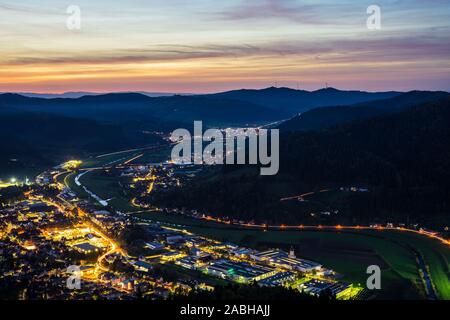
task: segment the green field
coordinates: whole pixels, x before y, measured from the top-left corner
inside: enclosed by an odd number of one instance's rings
[[[116,209],[125,212],[137,210],[129,202],[129,200],[124,193],[117,178],[106,175],[104,170],[99,169],[97,170],[93,170],[85,174],[80,178],[80,182],[92,192],[96,194],[104,200],[111,199],[108,203]],[[128,152],[120,153],[97,158],[93,157],[88,159],[84,159],[80,169],[103,167],[111,164],[118,164],[133,158],[140,153],[132,150]],[[86,193],[82,187],[76,185],[75,178],[80,172],[73,172],[66,175],[61,175],[58,179],[58,181],[62,182],[75,192],[80,199],[89,199],[91,197]]]
[[[80,182],[89,190],[105,200],[112,199],[108,203],[116,209],[125,212],[138,210],[129,203],[128,198],[124,193],[116,178],[108,176],[101,170],[94,170],[85,174],[80,178]],[[88,199],[91,197],[84,190],[82,187],[76,185],[74,179],[79,174],[74,172],[67,175],[59,177],[58,180],[63,181],[68,185],[70,189],[74,191],[80,199]]]
[[[429,268],[434,285],[440,298],[450,300],[450,247],[443,244],[433,239],[410,233],[395,233],[390,236],[393,239],[403,243],[403,244],[411,246],[422,254]]]
[[[87,193],[84,190],[84,189],[79,186],[75,184],[75,177],[79,174],[76,172],[72,172],[68,174],[60,176],[58,180],[61,181],[73,191],[75,192],[78,197],[78,198],[85,199],[89,197]]]
[[[124,212],[128,212],[136,209],[129,203],[128,196],[124,192],[117,178],[110,176],[106,175],[104,171],[98,170],[89,172],[80,178],[81,183],[85,186],[92,192],[96,194],[101,198],[105,200],[110,200],[107,202],[117,210]]]

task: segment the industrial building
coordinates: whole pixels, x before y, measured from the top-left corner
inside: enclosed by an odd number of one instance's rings
[[[296,258],[292,251],[290,255],[284,251],[277,249],[271,249],[261,252],[257,252],[250,254],[250,258],[256,261],[260,262],[264,262],[268,264],[276,267],[308,273],[316,271],[320,271],[322,269],[322,265],[318,263],[304,259]]]
[[[85,243],[81,243],[73,245],[73,248],[80,252],[87,254],[101,251],[101,248],[95,246],[87,242],[83,242]]]
[[[330,292],[334,297],[338,298],[343,295],[348,291],[351,290],[351,284],[340,282],[335,282],[323,280],[313,279],[299,285],[299,289],[304,292],[315,296],[320,296],[321,293],[326,290]]]
[[[135,264],[133,264],[136,270],[147,272],[148,272],[152,269],[152,265],[144,261],[140,260],[137,261],[133,263]]]
[[[210,274],[226,279],[230,279],[239,282],[247,283],[253,281],[258,281],[269,277],[277,273],[275,269],[271,267],[256,265],[251,265],[245,262],[234,262],[226,259],[222,259],[214,262],[210,265],[206,267],[206,271]]]
[[[280,286],[288,282],[294,281],[297,277],[295,273],[287,271],[288,272],[281,272],[277,273],[274,275],[264,279],[261,280],[257,283],[261,286]]]

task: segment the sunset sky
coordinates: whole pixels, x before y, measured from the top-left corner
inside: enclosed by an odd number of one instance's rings
[[[450,0],[347,1],[313,0],[308,1],[272,0],[233,0],[229,1],[177,0],[154,1],[150,0],[108,1],[103,0],[37,1],[0,1],[0,91],[35,92],[94,91],[212,92],[240,88],[259,88],[277,85],[311,90],[323,87],[325,83],[341,89],[380,90],[409,90],[413,89],[450,90]],[[66,25],[66,8],[72,4],[81,7],[81,30],[69,30]],[[377,4],[381,9],[381,30],[368,30],[366,26],[367,6]]]

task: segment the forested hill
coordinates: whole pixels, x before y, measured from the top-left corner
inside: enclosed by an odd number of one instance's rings
[[[13,176],[22,179],[26,174],[30,178],[40,171],[69,159],[78,158],[91,154],[110,151],[155,143],[162,143],[161,138],[125,129],[117,125],[100,123],[89,119],[75,118],[51,114],[26,112],[0,112],[2,123],[0,130],[0,178],[5,179]]]
[[[434,92],[426,91],[411,91],[390,98],[344,106],[340,105],[336,106],[322,107],[313,109],[284,122],[280,125],[280,129],[286,131],[297,131],[320,130],[328,129],[340,125],[363,120],[382,115],[404,111],[412,107],[428,102],[436,101],[450,95],[450,93],[438,91]]]

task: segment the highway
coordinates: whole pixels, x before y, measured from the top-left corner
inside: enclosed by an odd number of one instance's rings
[[[150,150],[161,147],[165,147],[167,145],[154,144],[156,145],[151,145],[146,147],[138,148],[123,150],[115,152],[107,153],[98,155],[94,158],[100,158],[108,156],[120,154],[125,153],[141,151]],[[170,143],[169,146],[176,144],[174,143]]]
[[[103,261],[108,255],[113,254],[119,254],[128,257],[128,256],[119,246],[115,241],[108,237],[96,228],[91,225],[96,235],[100,236],[100,237],[108,242],[110,246],[110,249],[98,258],[96,264],[96,272],[99,269],[105,272],[109,271],[108,269],[103,266]]]

